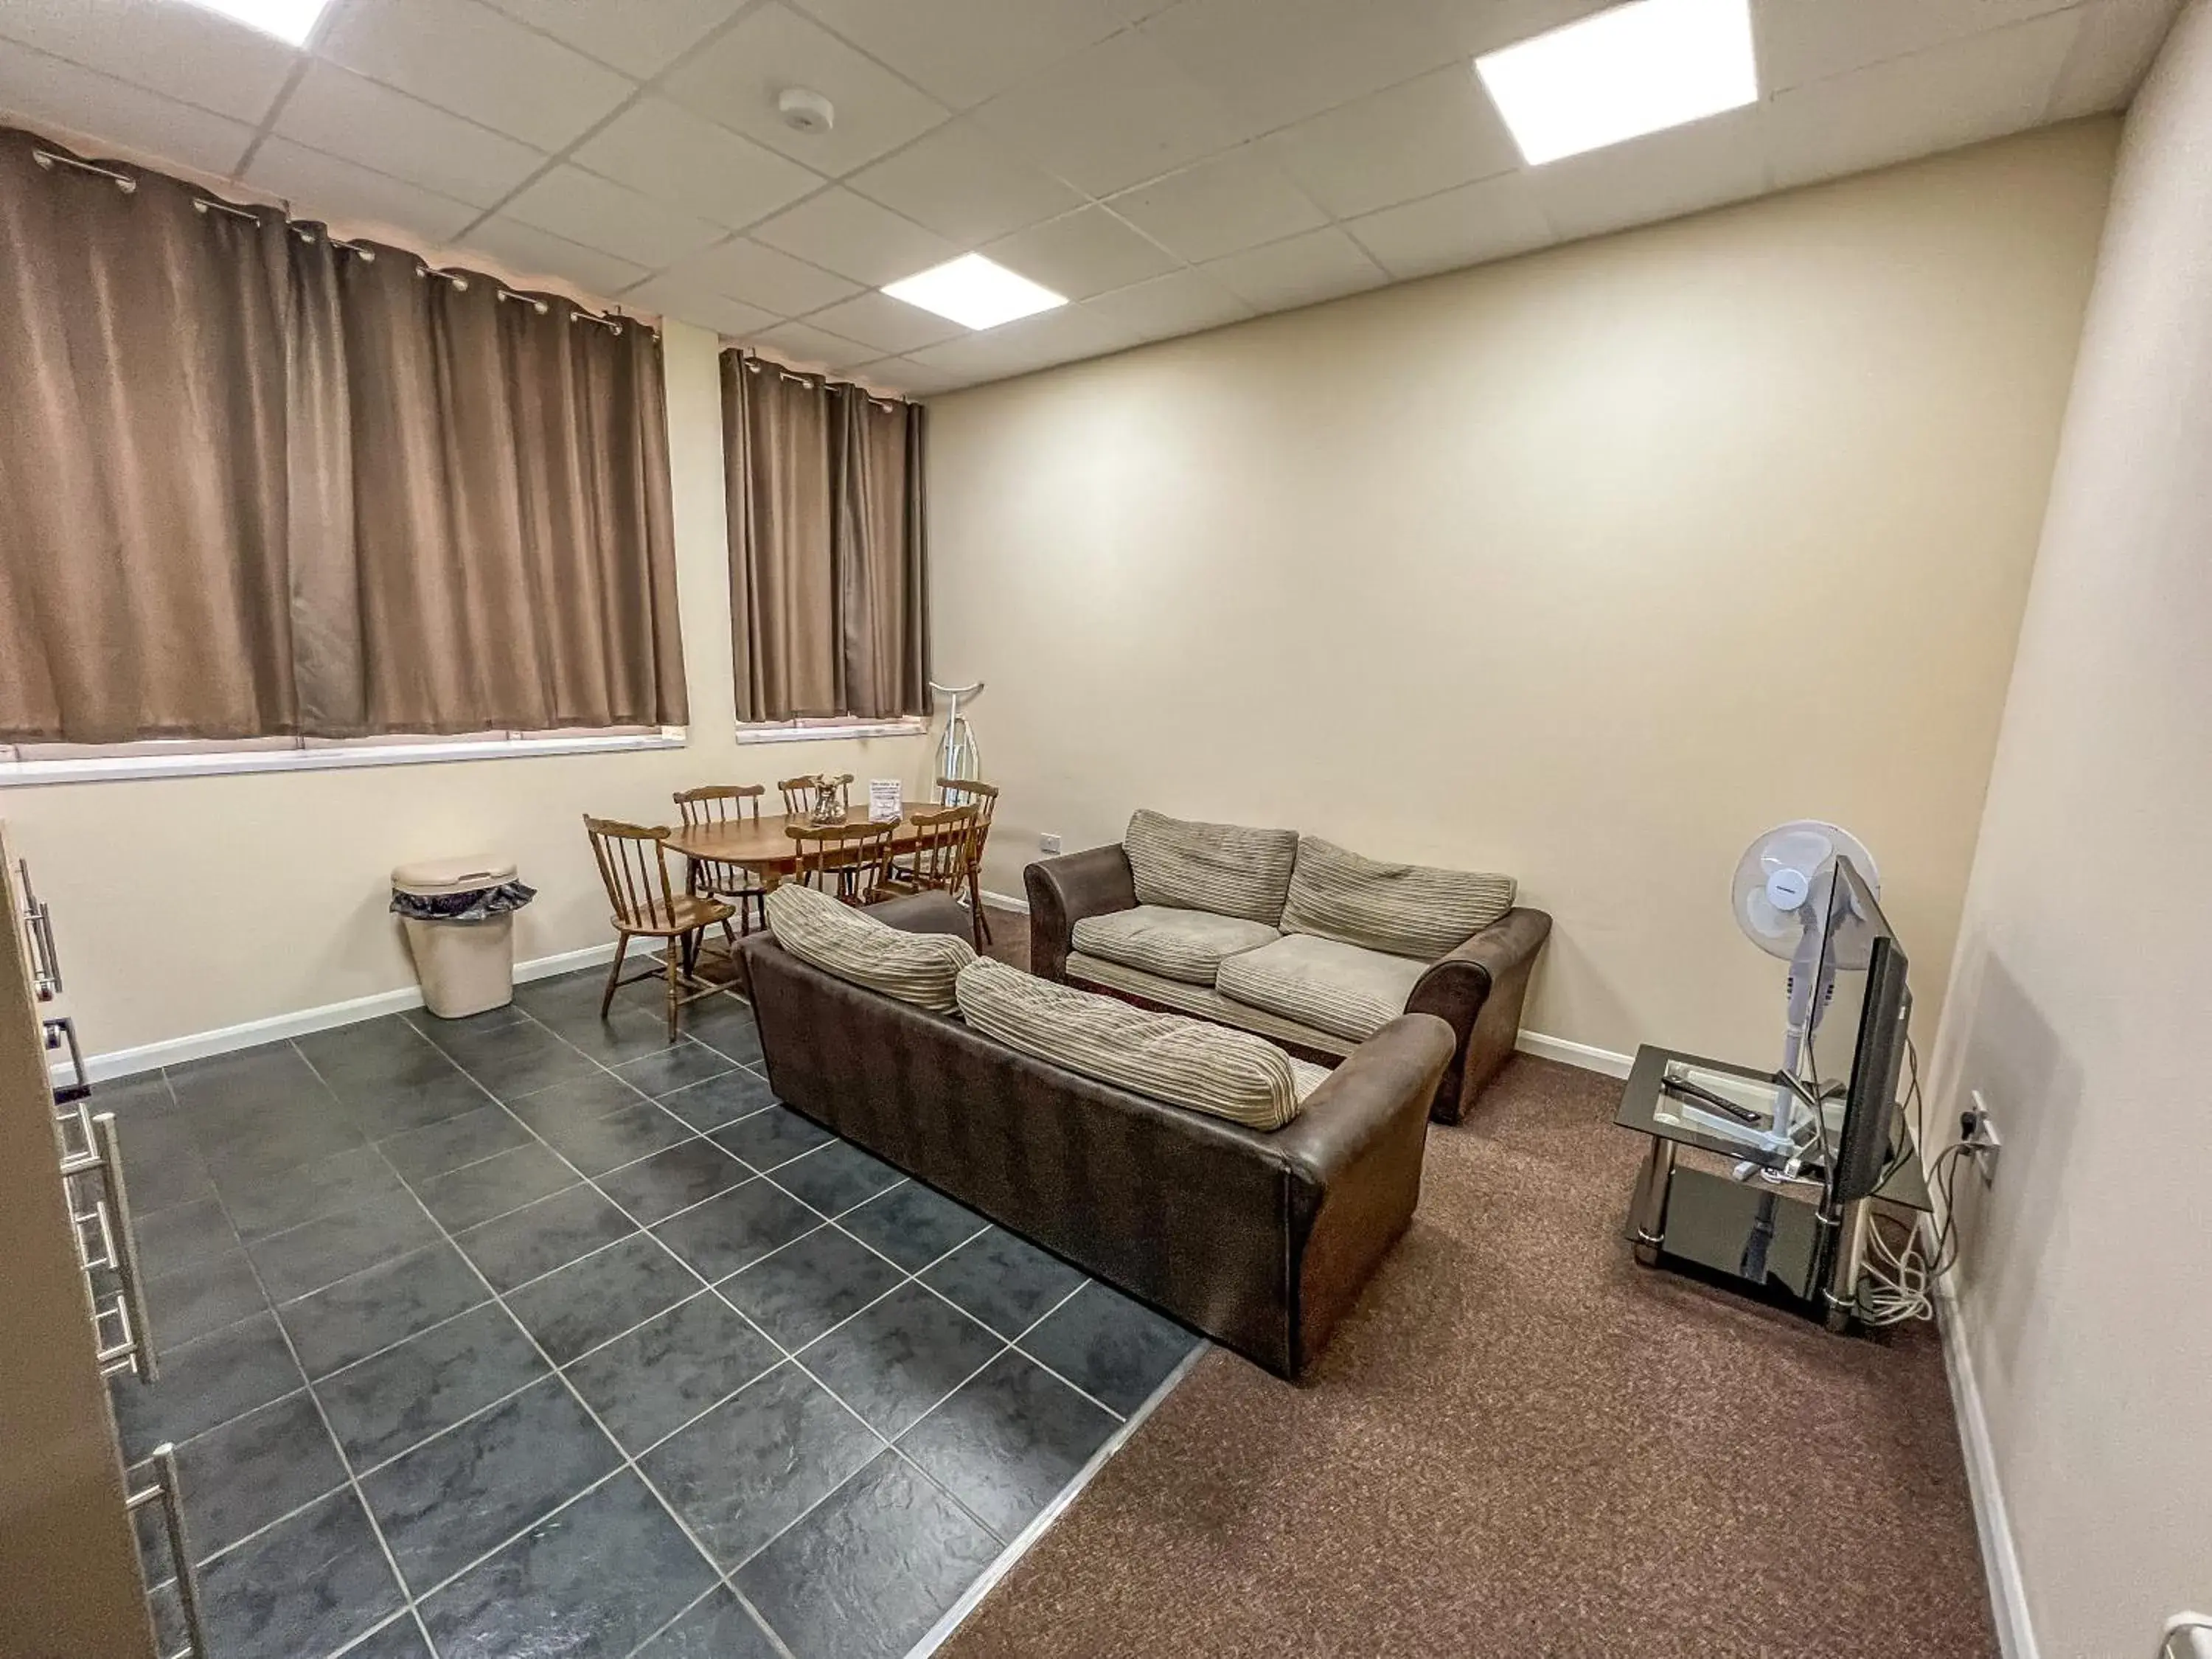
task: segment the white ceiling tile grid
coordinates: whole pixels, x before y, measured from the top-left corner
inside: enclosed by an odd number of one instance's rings
[[[794,161],[660,98],[647,95],[631,104],[574,149],[573,158],[580,166],[639,192],[730,229],[744,228],[823,186],[823,178]]]
[[[774,0],[686,58],[663,81],[668,95],[703,118],[756,140],[821,173],[837,178],[915,138],[949,117],[945,106],[804,15]],[[804,133],[788,127],[777,108],[780,94],[793,87],[810,89],[828,97],[835,110],[834,125],[828,132]]]
[[[302,214],[364,222],[482,252],[519,276],[543,275],[900,389],[929,393],[1656,220],[2127,104],[2182,0],[1753,0],[1763,99],[1752,108],[1537,168],[1526,167],[1472,70],[1471,57],[1602,9],[1595,0],[338,0],[303,52],[179,0],[0,0],[0,113],[281,193]],[[1068,297],[1068,306],[975,334],[872,290],[974,249]],[[829,131],[794,131],[776,104],[793,87],[828,96],[836,113]]]
[[[635,82],[477,0],[342,0],[317,43],[319,56],[544,149],[558,149],[572,142],[631,95]]]
[[[167,157],[209,174],[230,176],[255,137],[255,127],[30,48],[0,40],[0,109],[35,127],[81,134],[150,155]]]

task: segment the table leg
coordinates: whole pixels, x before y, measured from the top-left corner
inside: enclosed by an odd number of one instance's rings
[[[1650,1267],[1657,1265],[1664,1238],[1667,1209],[1675,1159],[1675,1143],[1663,1137],[1655,1135],[1635,1193],[1632,1211],[1635,1257],[1640,1264]]]

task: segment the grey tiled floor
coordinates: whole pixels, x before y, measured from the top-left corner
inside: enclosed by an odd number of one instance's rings
[[[898,1656],[923,1636],[1181,1364],[1199,1339],[775,1103],[747,1005],[721,994],[690,1008],[682,1040],[668,1045],[653,985],[623,991],[602,1022],[598,971],[521,987],[514,1007],[460,1023],[397,1015],[106,1086],[99,1097],[120,1122],[163,1371],[157,1385],[118,1382],[114,1398],[128,1455],[175,1441],[216,1659],[475,1659],[545,1654],[665,1659]],[[174,1588],[156,1592],[157,1613],[174,1619]]]

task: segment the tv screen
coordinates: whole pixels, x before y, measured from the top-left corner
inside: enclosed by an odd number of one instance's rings
[[[1808,1082],[1826,1098],[1841,1093],[1844,1108],[1829,1149],[1832,1191],[1841,1200],[1869,1197],[1880,1185],[1892,1152],[1892,1128],[1905,1049],[1911,999],[1906,980],[1907,959],[1869,885],[1848,859],[1839,855],[1835,861],[1820,974],[1827,1006],[1807,1046]]]

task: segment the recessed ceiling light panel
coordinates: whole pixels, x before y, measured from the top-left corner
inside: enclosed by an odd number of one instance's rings
[[[984,330],[1067,304],[1067,299],[978,254],[972,252],[882,289],[884,294],[975,330]]]
[[[1475,69],[1529,166],[1605,147],[1753,103],[1759,97],[1749,0],[1633,0],[1476,58]]]
[[[189,0],[190,3],[225,16],[295,46],[304,46],[331,0]]]

